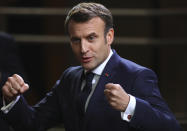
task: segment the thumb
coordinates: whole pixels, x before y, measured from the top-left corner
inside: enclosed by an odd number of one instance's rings
[[[20,89],[20,93],[24,93],[25,92],[29,89],[29,85],[28,84],[24,84]]]
[[[115,84],[111,83],[107,83],[105,86],[105,88],[109,89],[113,87]]]

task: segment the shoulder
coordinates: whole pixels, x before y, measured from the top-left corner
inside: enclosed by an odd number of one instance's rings
[[[83,69],[81,66],[73,66],[68,68],[64,71],[63,75],[64,74],[66,74],[66,75],[78,72]]]
[[[61,77],[61,79],[65,78],[68,79],[66,78],[71,78],[76,77],[76,74],[78,74],[84,69],[80,66],[74,66],[67,68],[63,73]]]
[[[77,78],[79,76],[83,69],[81,66],[73,66],[75,67],[70,67],[65,70],[57,81],[56,80],[55,87],[56,87],[60,85],[66,84],[65,85],[68,83],[71,83],[72,80]]]
[[[147,73],[145,74],[149,73],[148,74],[150,73],[155,75],[155,72],[151,69],[147,67],[141,65],[137,63],[127,59],[123,58],[118,55],[116,57],[117,60],[115,66],[116,64],[116,69],[117,67],[120,71],[121,72],[125,73],[124,72],[132,75],[136,75],[140,74],[144,73],[142,74]]]
[[[122,58],[120,62],[120,63],[122,66],[122,70],[126,70],[126,72],[127,72],[134,76],[135,77],[152,77],[153,79],[157,79],[157,75],[156,74],[153,70],[149,68],[138,64],[132,61]]]
[[[123,58],[117,54],[116,53],[115,59],[117,59],[116,66],[118,66],[122,69],[124,69],[132,71],[136,71],[145,69],[148,67],[145,67],[133,61]]]
[[[115,66],[119,68],[130,70],[139,70],[147,68],[134,62],[130,60],[124,58],[117,54],[117,53],[114,49],[113,51],[114,53],[111,58],[110,61],[109,61],[112,66]]]

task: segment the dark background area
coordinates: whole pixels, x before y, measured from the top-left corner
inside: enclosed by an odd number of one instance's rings
[[[114,13],[114,24],[116,40],[113,45],[113,48],[124,58],[129,59],[152,69],[157,73],[159,80],[159,87],[164,98],[184,129],[187,130],[187,76],[186,78],[187,70],[187,4],[187,0],[133,0],[129,1],[125,0],[95,0],[95,2],[100,2],[110,9],[116,9],[123,10],[118,13]],[[29,12],[33,12],[38,9],[68,9],[81,1],[82,0],[11,0],[0,1],[0,31],[6,32],[14,36],[19,49],[19,53],[30,85],[31,91],[28,93],[27,98],[30,104],[34,104],[44,96],[52,87],[61,74],[67,67],[79,64],[74,57],[69,44],[68,41],[62,38],[67,36],[64,31],[64,23],[65,15],[58,15],[59,11],[55,14],[42,14],[39,10],[39,14],[35,13],[30,13],[23,14],[26,12],[18,13],[20,9],[33,9]],[[51,40],[51,36],[56,37]]]

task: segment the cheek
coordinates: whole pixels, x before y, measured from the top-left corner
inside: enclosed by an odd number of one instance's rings
[[[76,57],[79,57],[80,53],[79,52],[79,48],[75,46],[71,46],[73,52]]]
[[[78,46],[75,45],[71,45],[71,49],[72,47],[73,52],[77,54],[78,50],[79,50]]]
[[[99,52],[98,52],[102,60],[106,59],[108,55],[109,51],[109,49],[107,45],[108,44],[103,43],[106,45],[103,45],[103,46],[99,48]]]

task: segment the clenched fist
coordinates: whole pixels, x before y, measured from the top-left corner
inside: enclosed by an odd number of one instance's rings
[[[11,77],[8,77],[8,79],[5,84],[2,88],[2,92],[4,97],[7,102],[10,102],[15,99],[18,95],[22,94],[29,89],[28,83],[27,85],[22,78],[23,77],[18,76],[20,75],[15,74]]]
[[[109,83],[105,85],[105,88],[104,93],[109,103],[113,108],[122,112],[124,112],[126,109],[130,100],[130,97],[119,84],[117,84]]]

